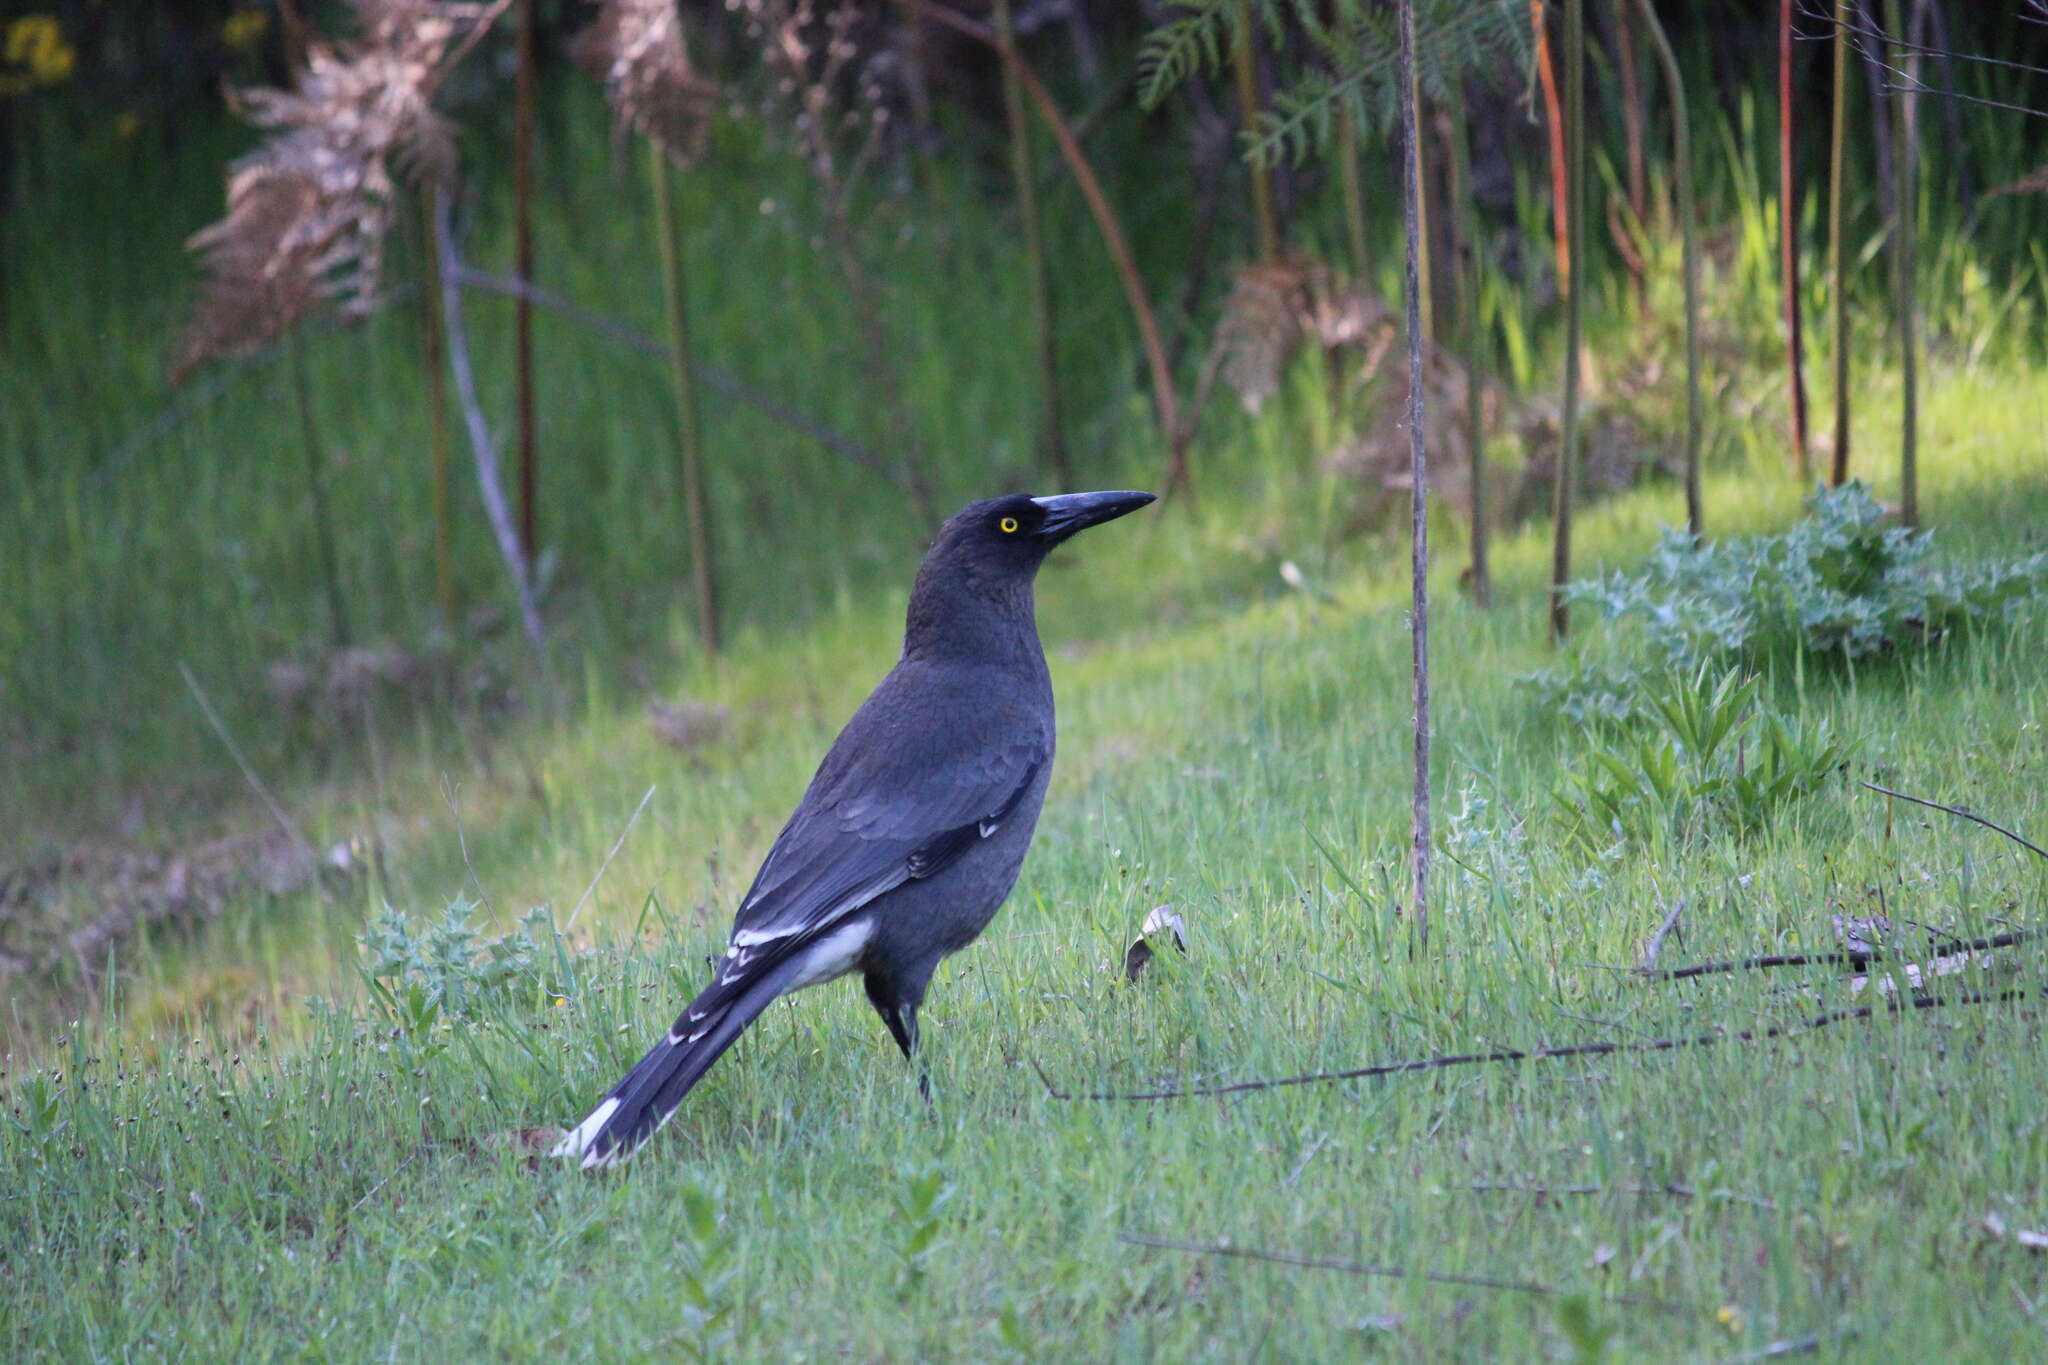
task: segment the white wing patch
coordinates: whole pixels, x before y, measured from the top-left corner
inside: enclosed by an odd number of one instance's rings
[[[563,1138],[549,1153],[554,1157],[582,1157],[621,1103],[616,1097],[604,1101],[574,1130]]]
[[[787,989],[795,990],[833,979],[853,969],[861,951],[874,932],[875,925],[871,918],[842,927],[821,938],[807,949],[800,960],[798,975]]]

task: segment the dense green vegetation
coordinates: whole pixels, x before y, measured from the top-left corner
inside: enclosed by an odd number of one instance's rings
[[[1745,99],[1701,120],[1709,267],[1708,548],[1674,547],[1684,493],[1655,462],[1591,494],[1576,533],[1589,601],[1568,649],[1544,642],[1547,525],[1503,526],[1488,609],[1460,593],[1465,532],[1445,509],[1433,581],[1441,898],[1425,955],[1408,936],[1406,542],[1368,526],[1374,493],[1328,457],[1377,399],[1331,405],[1319,355],[1302,355],[1257,418],[1219,400],[1191,453],[1197,489],[1061,552],[1038,590],[1061,715],[1060,765],[1024,880],[986,939],[942,969],[926,1007],[933,1110],[857,991],[842,983],[776,1005],[638,1161],[596,1180],[536,1155],[667,1021],[721,947],[734,900],[833,732],[890,660],[922,528],[899,488],[736,401],[706,396],[730,643],[707,659],[688,620],[669,397],[660,364],[554,313],[539,314],[547,655],[526,649],[466,480],[457,524],[462,623],[437,620],[415,237],[396,247],[392,308],[304,343],[355,640],[406,660],[389,680],[335,684],[286,350],[217,368],[173,396],[160,376],[185,305],[177,243],[218,210],[217,166],[248,143],[221,119],[196,118],[171,157],[98,127],[75,156],[35,123],[0,261],[0,947],[10,951],[0,1096],[0,1348],[8,1359],[718,1358],[1724,1359],[1810,1339],[1823,1359],[2030,1359],[2048,1326],[2048,1264],[2016,1235],[2048,1227],[2038,940],[1946,963],[1934,1009],[1888,1010],[1938,971],[1928,934],[1971,940],[2037,924],[2048,865],[1986,829],[1872,794],[1863,780],[1970,808],[2048,843],[2048,612],[2021,581],[2047,546],[2048,261],[2024,242],[2029,199],[1996,200],[1973,238],[1928,189],[1920,498],[1927,548],[1903,546],[1863,510],[1810,524],[1784,460],[1773,290],[1776,224]],[[929,158],[864,201],[861,234],[942,503],[1047,480],[1033,451],[1029,308],[994,154]],[[727,121],[682,190],[697,343],[704,361],[894,459],[810,180],[759,126]],[[547,100],[542,282],[596,313],[659,335],[650,210],[593,91],[565,84]],[[1114,275],[1064,184],[1048,209],[1073,459],[1085,486],[1150,485],[1165,464]],[[1657,234],[1641,320],[1619,275],[1590,280],[1591,410],[1666,457],[1683,422],[1675,240]],[[221,840],[281,840],[223,735],[314,850],[347,849],[350,868],[280,890],[233,866],[203,909],[67,951],[96,917],[208,870]],[[1704,1036],[1714,1045],[1461,1067],[1174,1101],[1068,1097],[1231,1083],[1450,1054]],[[1897,499],[1897,370],[1875,303],[1856,313],[1856,467],[1880,504]],[[1559,310],[1501,272],[1479,298],[1511,398],[1533,404],[1555,383]],[[1837,924],[1883,917],[1896,958],[1660,980],[1618,968],[1837,950]],[[1146,274],[1168,282],[1188,265],[1183,203],[1133,191],[1119,198]],[[510,256],[503,186],[481,130],[464,254],[495,270]],[[494,420],[508,408],[510,305],[476,294],[469,319]],[[1107,120],[1089,144],[1112,187],[1149,185],[1146,128]],[[1126,981],[1124,950],[1155,905],[1181,913],[1190,941]],[[1141,1245],[1148,1238],[1380,1266],[1381,1276]],[[1926,568],[1999,597],[1927,625]],[[2023,173],[2024,139],[1972,115],[1979,166]],[[1340,241],[1340,211],[1305,204],[1296,239]],[[1505,428],[1489,444],[1507,491],[1526,457]],[[1542,222],[1541,174],[1520,188],[1524,221]],[[1825,558],[1894,566],[1869,584]]]

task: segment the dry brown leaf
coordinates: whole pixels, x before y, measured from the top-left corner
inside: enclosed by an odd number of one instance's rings
[[[725,732],[730,720],[730,712],[723,706],[691,700],[673,704],[656,701],[648,703],[646,711],[650,731],[658,738],[679,752],[690,753],[716,740]]]
[[[692,67],[676,0],[594,0],[600,10],[591,25],[576,39],[571,52],[576,63],[603,86],[621,128],[629,127],[654,142],[674,161],[687,166],[702,155],[721,95],[719,84]]]
[[[171,359],[174,383],[208,360],[246,354],[277,340],[319,300],[333,300],[344,319],[365,317],[377,305],[385,240],[397,217],[394,166],[424,180],[445,178],[453,168],[452,130],[431,106],[454,48],[504,11],[505,3],[477,4],[438,0],[357,0],[360,36],[350,43],[312,45],[294,90],[254,89],[235,94],[233,103],[248,121],[271,134],[259,148],[228,167],[227,215],[186,240],[208,277],[204,291]]]
[[[1275,261],[1253,263],[1239,268],[1218,325],[1215,343],[1221,349],[1222,375],[1248,413],[1256,414],[1275,392],[1288,365],[1303,344],[1313,342],[1327,352],[1351,347],[1371,357],[1363,369],[1369,376],[1396,332],[1390,311],[1376,295],[1341,280],[1326,264],[1306,255],[1292,254]]]
[[[1887,916],[1879,915],[1866,918],[1837,915],[1830,916],[1834,932],[1844,951],[1867,956],[1881,951],[1891,932],[1891,922]]]
[[[1184,919],[1169,905],[1161,905],[1151,911],[1142,925],[1140,935],[1127,947],[1124,969],[1127,981],[1136,981],[1155,955],[1151,940],[1156,936],[1169,933],[1176,948],[1184,955],[1188,952]]]

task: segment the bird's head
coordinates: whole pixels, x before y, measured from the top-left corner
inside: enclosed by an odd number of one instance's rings
[[[1104,491],[1034,497],[1020,494],[971,503],[945,523],[934,542],[927,561],[945,564],[952,572],[986,580],[1032,577],[1052,548],[1081,531],[1122,516],[1156,500],[1152,493],[1136,491]]]
[[[1054,547],[1080,531],[1124,515],[1156,500],[1153,494],[1136,491],[1105,491],[1048,496],[1014,495],[972,503],[944,523],[922,563],[911,596],[905,640],[905,655],[943,653],[982,655],[1015,653],[1028,640],[1030,655],[1037,658],[1037,637],[1033,625],[1032,586],[1037,570]]]

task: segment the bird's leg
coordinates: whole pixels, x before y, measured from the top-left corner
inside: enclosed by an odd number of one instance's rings
[[[928,1069],[924,1063],[919,1040],[918,1017],[919,1000],[894,991],[876,977],[870,976],[864,980],[871,1003],[887,1027],[906,1059],[918,1066],[919,1092],[928,1109],[933,1107]]]
[[[890,1026],[905,1056],[917,1066],[919,1092],[928,1110],[934,1109],[928,1068],[921,1050],[917,1018],[917,1004],[910,1003],[892,1006],[890,1014]]]

